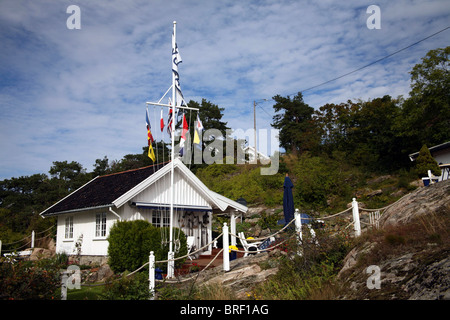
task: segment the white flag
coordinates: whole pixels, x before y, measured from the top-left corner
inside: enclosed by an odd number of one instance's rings
[[[176,106],[179,106],[183,104],[184,97],[183,96],[181,90],[179,79],[178,66],[182,61],[181,55],[180,54],[178,50],[177,43],[176,45],[174,34],[172,34],[172,70],[174,74],[175,78],[176,98]]]

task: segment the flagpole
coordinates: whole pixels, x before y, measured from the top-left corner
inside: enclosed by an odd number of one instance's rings
[[[171,136],[171,187],[170,208],[169,245],[168,260],[168,264],[167,277],[171,279],[174,275],[174,262],[172,259],[174,258],[173,249],[173,222],[174,192],[174,158],[175,154],[174,149],[174,140],[175,124],[176,118],[175,120],[176,93],[176,76],[174,72],[172,72],[172,120],[171,127],[172,125]],[[172,50],[175,50],[174,43],[176,44],[176,21],[173,21],[173,29]]]
[[[180,106],[177,106],[177,89],[177,75],[174,73],[178,71],[174,69],[174,55],[177,54],[176,49],[176,21],[173,21],[172,58],[172,85],[158,102],[146,102],[147,105],[152,105],[164,107],[169,107],[172,112],[172,123],[167,124],[171,126],[171,180],[170,203],[169,239],[169,244],[167,276],[169,278],[173,278],[175,269],[174,266],[173,238],[174,202],[174,171],[175,149],[175,143],[174,138],[176,125],[175,112],[176,108],[198,111],[200,109],[188,107],[182,96],[180,94]],[[172,88],[172,104],[170,105],[161,103],[162,100],[166,95]],[[181,105],[183,101],[186,105]]]

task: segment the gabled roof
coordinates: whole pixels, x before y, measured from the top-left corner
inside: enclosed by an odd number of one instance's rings
[[[101,176],[96,177],[58,202],[41,213],[42,216],[49,216],[64,213],[78,211],[85,209],[105,207],[113,205],[113,201],[143,181],[169,163],[164,163],[118,173]]]
[[[174,169],[177,169],[186,179],[190,181],[202,196],[215,207],[224,212],[229,206],[242,212],[247,212],[247,207],[242,205],[237,202],[220,195],[212,191],[203,184],[184,164],[180,159],[175,159],[174,164]],[[112,202],[117,207],[119,207],[132,199],[137,194],[141,192],[166,174],[170,172],[172,166],[168,165],[134,187]]]
[[[448,141],[446,142],[429,148],[430,153],[433,155],[434,152],[436,152],[447,149],[450,149],[450,141]],[[411,161],[415,161],[419,154],[419,152],[416,152],[411,154],[410,153],[409,157]]]
[[[171,167],[170,163],[161,164],[104,176],[97,177],[92,180],[72,193],[41,213],[42,217],[91,209],[111,206],[120,207],[129,201],[135,196],[150,186],[163,176],[170,173]],[[243,212],[247,212],[247,207],[220,195],[208,189],[179,159],[175,159],[174,166],[186,179],[190,181],[202,196],[215,207],[224,212],[229,206],[235,209]]]

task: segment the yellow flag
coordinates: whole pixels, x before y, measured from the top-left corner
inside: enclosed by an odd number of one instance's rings
[[[151,144],[149,144],[148,157],[152,159],[153,162],[155,162],[155,158],[156,160],[154,150]]]
[[[197,130],[194,130],[194,139],[193,143],[195,144],[199,144],[200,142],[200,140]]]

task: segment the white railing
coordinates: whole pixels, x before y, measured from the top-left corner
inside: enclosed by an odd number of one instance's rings
[[[225,273],[230,271],[230,263],[229,250],[230,238],[239,239],[249,241],[263,241],[269,238],[273,238],[278,234],[284,231],[294,223],[294,232],[291,236],[276,244],[264,249],[259,249],[255,251],[242,250],[238,249],[232,251],[254,254],[271,250],[283,244],[294,236],[301,245],[303,240],[302,229],[302,225],[300,212],[296,209],[293,220],[286,224],[283,228],[272,234],[261,238],[249,239],[245,239],[235,234],[235,230],[230,231],[227,223],[223,223],[222,233],[205,246],[183,256],[171,259],[155,261],[154,251],[150,252],[148,262],[144,264],[140,267],[126,276],[128,277],[149,265],[149,290],[153,298],[155,292],[156,282],[163,281],[166,283],[178,283],[191,280],[199,276],[199,274],[209,268],[212,263],[222,254],[223,256],[223,263],[222,267]],[[172,279],[157,280],[155,276],[156,265],[160,263],[166,263],[170,261],[174,261],[186,258],[197,253],[202,252],[212,244],[220,239],[222,237],[223,247],[216,255],[196,276]],[[352,221],[344,228],[347,228],[353,225],[355,238],[361,235],[361,230],[360,211],[365,211],[369,212],[369,225],[376,228],[379,228],[379,222],[382,212],[399,201],[400,199],[393,203],[385,207],[377,209],[371,209],[359,208],[358,203],[353,197],[351,207],[340,212],[324,217],[318,219],[323,220],[334,218],[338,216],[352,211]],[[315,231],[308,225],[312,238],[315,239]],[[95,285],[85,285],[81,284],[81,286],[97,286]],[[302,253],[300,249],[297,253],[301,255]],[[231,224],[234,230],[235,225]]]

